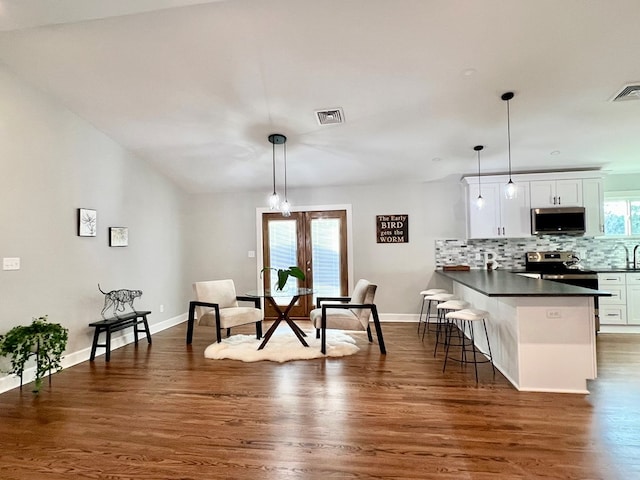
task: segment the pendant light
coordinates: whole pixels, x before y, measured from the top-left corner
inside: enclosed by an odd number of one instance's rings
[[[481,145],[478,145],[473,148],[477,152],[478,170],[478,196],[475,202],[477,208],[482,209],[484,205],[484,200],[481,193],[481,179],[480,156],[480,152],[485,147]]]
[[[273,188],[273,192],[269,199],[269,206],[271,210],[278,210],[280,207],[280,201],[279,196],[276,191],[276,181],[275,158],[276,160],[275,148],[276,144],[284,144],[286,141],[286,136],[279,134],[272,134],[268,136],[268,140],[272,145],[272,168]]]
[[[509,178],[508,182],[505,188],[505,197],[508,199],[514,199],[517,193],[517,189],[511,177],[511,149],[510,126],[510,106],[509,102],[514,96],[514,92],[505,92],[501,97],[502,101],[506,101],[507,107],[507,122],[508,144],[508,156]]]
[[[287,196],[287,173],[286,150],[286,138],[285,136],[283,145],[284,165],[284,200],[281,205],[281,210],[283,217],[287,217],[291,216],[291,208]]]

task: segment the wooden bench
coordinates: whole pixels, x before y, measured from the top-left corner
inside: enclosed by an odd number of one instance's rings
[[[88,324],[95,328],[90,358],[90,362],[94,360],[97,347],[102,347],[106,349],[105,358],[106,363],[110,361],[111,341],[111,333],[131,327],[134,327],[134,333],[135,343],[138,344],[138,332],[146,333],[148,343],[151,345],[152,341],[147,319],[147,315],[152,311],[136,311],[122,315],[110,318]],[[98,343],[100,333],[106,333],[105,343]],[[143,328],[139,330],[138,325],[143,324]]]

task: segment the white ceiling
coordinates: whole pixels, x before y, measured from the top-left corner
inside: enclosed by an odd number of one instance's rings
[[[271,147],[266,138],[271,132],[287,135],[289,187],[435,180],[453,175],[473,174],[478,170],[473,145],[484,144],[483,172],[504,172],[507,168],[506,103],[499,98],[504,91],[516,92],[510,104],[513,171],[601,168],[614,173],[640,172],[640,101],[610,102],[626,84],[640,84],[640,0],[243,0],[211,1],[167,0],[0,0],[0,61],[8,71],[50,95],[128,149],[152,163],[190,192],[271,189]],[[347,121],[343,125],[318,126],[315,110],[342,107]]]

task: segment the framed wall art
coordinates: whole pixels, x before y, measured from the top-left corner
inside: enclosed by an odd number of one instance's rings
[[[128,227],[109,227],[109,245],[112,247],[124,247],[128,246]]]
[[[77,225],[78,231],[78,236],[85,237],[95,237],[97,233],[97,214],[96,210],[91,209],[79,208],[78,211]]]

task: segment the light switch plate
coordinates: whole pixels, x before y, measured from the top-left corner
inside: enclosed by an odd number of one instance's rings
[[[4,258],[3,259],[3,270],[19,270],[20,268],[20,258],[18,257],[6,257]]]

